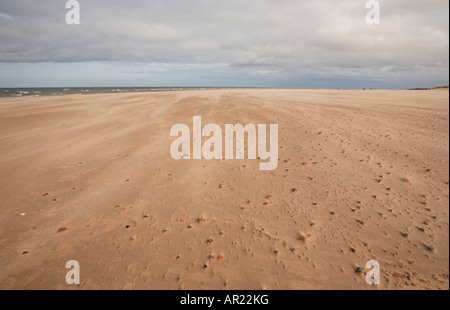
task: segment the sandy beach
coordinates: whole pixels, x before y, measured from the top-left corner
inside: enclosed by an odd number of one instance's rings
[[[151,93],[78,95],[18,98],[0,98],[0,289],[295,289],[449,289],[449,90],[410,91],[365,90],[222,89]],[[172,126],[179,123],[191,126],[195,115],[201,116],[203,124],[279,124],[279,165],[274,171],[260,171],[259,160],[174,160],[168,151],[175,138],[169,135]],[[81,285],[69,286],[66,282],[66,261],[79,261]],[[380,285],[368,285],[365,280],[366,264],[371,259],[380,263]]]

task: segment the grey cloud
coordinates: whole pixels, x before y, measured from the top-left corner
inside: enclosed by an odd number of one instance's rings
[[[344,77],[351,71],[355,74],[367,71],[385,75],[399,69],[419,72],[417,68],[426,68],[442,76],[442,70],[448,70],[448,1],[436,0],[429,1],[415,0],[381,0],[381,25],[368,26],[365,22],[365,0],[307,0],[303,1],[287,0],[249,0],[245,1],[229,0],[225,1],[205,0],[190,1],[184,0],[101,0],[79,1],[81,5],[81,25],[70,26],[65,23],[65,0],[44,0],[36,1],[14,0],[1,0],[0,5],[0,61],[9,63],[110,61],[119,62],[191,64],[209,64],[224,63],[257,75],[275,71],[289,75],[301,71],[319,75],[328,67],[336,68],[336,76],[341,71]]]

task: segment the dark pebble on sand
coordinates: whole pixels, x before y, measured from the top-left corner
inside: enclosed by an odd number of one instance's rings
[[[362,269],[359,267],[358,266],[355,270],[355,272],[360,273],[362,273]]]
[[[67,231],[67,227],[62,227],[58,229],[57,233],[61,233]]]
[[[434,247],[429,245],[425,245],[425,247],[428,251],[433,252],[434,252]]]

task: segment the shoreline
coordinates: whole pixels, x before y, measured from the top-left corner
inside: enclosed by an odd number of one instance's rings
[[[333,89],[327,88],[288,88],[266,87],[71,87],[63,87],[51,88],[53,87],[39,88],[27,87],[21,88],[0,88],[0,98],[30,98],[50,96],[50,97],[57,96],[84,95],[109,94],[121,94],[125,93],[134,94],[151,93],[189,91],[200,91],[223,90],[319,90],[342,91],[449,91],[449,89],[444,87],[430,88],[404,89],[357,89],[337,88]],[[42,91],[59,91],[55,93],[41,95]],[[74,90],[81,91],[78,93],[64,93],[64,91],[72,91]],[[12,91],[19,92],[16,94],[8,94]],[[34,91],[35,95],[29,95],[27,94]],[[99,90],[96,93],[95,90]]]

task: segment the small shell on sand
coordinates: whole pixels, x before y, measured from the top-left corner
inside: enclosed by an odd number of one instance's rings
[[[57,233],[65,232],[67,229],[66,227],[62,227],[58,229]]]
[[[198,218],[198,222],[201,223],[202,223],[206,222],[206,218],[205,218],[202,216]]]
[[[399,273],[395,272],[394,271],[393,277],[399,279],[403,278],[403,275]]]
[[[310,234],[300,233],[299,237],[299,241],[300,240],[304,242],[306,242],[311,236]]]

